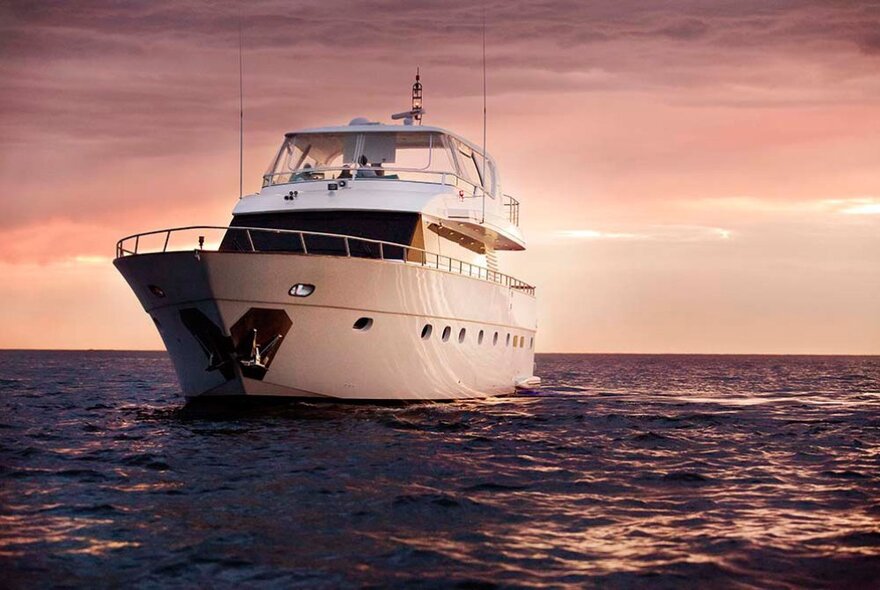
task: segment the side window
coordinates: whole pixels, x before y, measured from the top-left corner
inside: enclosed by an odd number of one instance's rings
[[[457,140],[453,139],[456,148],[455,150],[463,178],[474,185],[485,187],[486,193],[494,198],[495,173],[491,162],[487,159],[485,163],[485,169],[486,181],[482,178],[483,172],[484,159],[482,155],[474,151],[468,146]]]
[[[470,147],[454,139],[456,148],[456,153],[463,178],[467,181],[475,185],[480,186],[480,178],[473,152]]]

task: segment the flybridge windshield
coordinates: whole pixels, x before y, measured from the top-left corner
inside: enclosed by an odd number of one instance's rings
[[[452,179],[461,179],[474,186],[482,186],[482,156],[454,138],[437,132],[401,132],[329,133],[302,133],[286,137],[284,142],[270,169],[264,177],[264,186],[302,181],[360,178],[438,182],[453,184]],[[486,162],[487,192],[494,194],[494,172],[491,168],[491,162]]]

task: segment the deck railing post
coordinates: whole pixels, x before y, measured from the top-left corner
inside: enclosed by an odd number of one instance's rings
[[[308,251],[306,246],[306,242],[304,236],[302,232],[299,232],[299,235],[301,244],[303,251],[304,254],[308,254]]]
[[[346,235],[344,238],[344,242],[346,255],[347,257],[351,257],[351,253],[350,248],[349,239]]]
[[[167,250],[168,244],[170,239],[171,231],[171,230],[166,231],[166,236],[165,241],[163,247],[163,252],[164,254]]]
[[[135,246],[134,251],[136,255],[138,251],[139,239],[139,235],[135,237]]]
[[[251,235],[250,229],[246,229],[246,234],[251,251],[252,252],[256,252],[255,246]]]
[[[384,260],[384,252],[383,243],[381,242],[379,242],[379,249],[380,259],[383,260]]]

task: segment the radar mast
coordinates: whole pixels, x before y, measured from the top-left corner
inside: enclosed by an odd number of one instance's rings
[[[411,110],[394,114],[390,117],[394,120],[403,119],[404,125],[412,125],[414,120],[421,126],[424,112],[423,106],[423,87],[420,81],[420,71],[418,67],[415,81],[412,87],[412,102]]]

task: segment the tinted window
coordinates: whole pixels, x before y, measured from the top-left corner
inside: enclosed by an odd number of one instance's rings
[[[265,213],[235,216],[220,246],[220,251],[252,251],[246,231],[231,229],[235,227],[249,227],[294,230],[339,234],[397,243],[410,244],[418,221],[418,213],[356,211],[318,212]],[[250,238],[256,251],[303,252],[302,243],[298,234],[275,234],[267,232],[251,231]],[[345,242],[342,238],[323,236],[312,236],[304,235],[308,253],[346,255]],[[379,258],[380,253],[378,244],[349,241],[351,256]],[[383,247],[384,258],[399,259],[404,258],[404,248]]]

